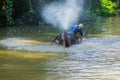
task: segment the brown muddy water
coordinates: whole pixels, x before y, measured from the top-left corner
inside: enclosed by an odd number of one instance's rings
[[[11,28],[12,29],[6,29],[1,31],[0,44],[0,80],[119,80],[120,78],[120,36],[118,35],[106,35],[108,36],[103,35],[99,37],[84,38],[82,44],[74,45],[68,48],[62,47],[64,46],[56,45],[52,44],[51,41],[53,40],[57,33],[49,33],[47,32],[43,33],[38,29],[31,29],[15,30]]]

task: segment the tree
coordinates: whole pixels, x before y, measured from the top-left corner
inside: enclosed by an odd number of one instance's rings
[[[11,25],[13,23],[12,12],[13,8],[13,4],[12,0],[6,0],[6,1],[5,14],[7,18],[7,25]]]
[[[114,2],[113,2],[110,0],[101,0],[101,3],[102,9],[99,9],[98,12],[101,16],[109,17],[110,16],[115,16],[117,13],[116,8],[117,10],[118,5]]]

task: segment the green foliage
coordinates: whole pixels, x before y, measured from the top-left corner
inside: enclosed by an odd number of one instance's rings
[[[39,24],[40,17],[40,13],[39,12],[41,8],[42,2],[45,0],[13,0],[14,2],[13,1],[14,9],[14,14],[13,12],[14,16],[14,25],[20,26],[18,25],[22,26],[20,25],[24,26],[37,25]]]
[[[107,17],[116,16],[117,14],[117,10],[119,5],[117,4],[118,2],[114,0],[86,0],[87,5],[86,3],[87,7],[88,5],[87,10],[89,10],[90,13],[92,13],[92,15],[100,16]],[[114,2],[113,3],[113,1],[114,1]]]
[[[13,7],[13,3],[12,0],[6,0],[6,2],[5,13],[4,13],[7,18],[7,24],[10,25],[13,23],[12,14]]]
[[[100,11],[101,12],[97,11],[103,16],[107,16],[105,17],[113,16],[117,15],[117,10],[116,12],[117,7],[118,7],[116,3],[111,1],[112,0],[101,0],[101,4],[102,8]]]
[[[26,24],[31,25],[31,22],[34,26],[34,24],[38,24],[40,20],[42,23],[42,17],[41,19],[40,13],[42,10],[42,6],[48,3],[55,1],[65,1],[63,0],[0,0],[0,25],[3,24],[12,25],[12,24],[16,25],[17,24],[28,25]],[[84,16],[83,15],[82,21],[84,17],[84,19],[85,21],[89,21],[93,23],[95,22],[98,16],[103,16],[107,17],[116,15],[117,13],[116,9],[118,9],[118,0],[84,0],[85,4],[85,8],[83,14],[84,12]]]
[[[13,15],[15,19],[14,20],[19,18],[24,14],[27,12],[28,12],[29,8],[29,4],[28,0],[13,0],[13,7],[14,11],[13,9]]]

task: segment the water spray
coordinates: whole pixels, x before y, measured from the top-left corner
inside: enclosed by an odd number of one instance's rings
[[[83,0],[65,0],[64,2],[60,1],[62,2],[59,1],[58,3],[58,1],[47,4],[43,9],[42,14],[41,12],[42,17],[46,23],[54,25],[52,26],[54,27],[60,29],[63,31],[65,31],[69,29],[73,24],[77,23],[78,19],[79,21],[79,16],[81,15],[83,4]]]

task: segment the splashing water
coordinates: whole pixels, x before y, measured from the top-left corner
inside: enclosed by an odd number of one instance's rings
[[[1,45],[8,48],[8,49],[13,50],[21,50],[32,51],[47,52],[63,52],[64,50],[64,48],[56,45],[48,44],[43,44],[42,42],[42,44],[38,41],[32,40],[28,40],[21,38],[8,38],[0,41],[0,45]]]
[[[42,44],[34,40],[29,40],[18,38],[8,38],[0,41],[0,45],[7,47],[8,49],[19,50],[35,51],[42,52],[61,52],[72,53],[87,54],[91,53],[92,54],[105,53],[109,52],[110,53],[116,53],[120,52],[120,46],[119,48],[120,42],[120,38],[118,37],[111,37],[107,38],[103,37],[104,38],[92,38],[84,39],[82,44],[74,45],[68,48],[65,48],[64,46],[49,44]]]
[[[53,25],[54,27],[59,28],[62,30],[68,30],[73,24],[77,23],[79,17],[82,11],[83,4],[83,0],[65,0],[65,2],[54,2],[47,5],[43,8],[42,14],[41,14],[44,20],[48,23]]]

